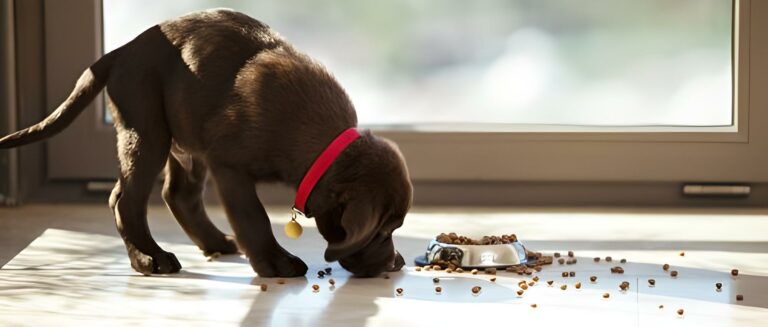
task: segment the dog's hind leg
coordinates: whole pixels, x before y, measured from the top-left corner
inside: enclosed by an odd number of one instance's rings
[[[227,254],[238,253],[238,248],[232,236],[226,235],[219,230],[210,220],[205,211],[202,198],[207,176],[207,168],[202,160],[196,159],[174,147],[168,158],[166,166],[166,175],[162,193],[163,199],[184,231],[190,238],[207,256],[214,253]]]

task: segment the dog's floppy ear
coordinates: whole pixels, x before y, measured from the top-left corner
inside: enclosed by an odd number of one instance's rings
[[[343,241],[329,244],[325,254],[325,260],[329,262],[335,261],[348,256],[356,252],[364,247],[373,239],[380,225],[381,219],[380,214],[377,209],[370,201],[358,200],[347,205],[343,212],[340,224],[345,231],[346,235]]]

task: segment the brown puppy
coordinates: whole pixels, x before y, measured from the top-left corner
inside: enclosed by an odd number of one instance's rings
[[[166,175],[163,198],[186,233],[206,253],[236,253],[239,247],[247,256],[254,270],[261,276],[300,276],[306,274],[307,266],[280,246],[271,231],[269,219],[255,192],[255,182],[280,181],[296,187],[314,160],[339,133],[357,125],[356,113],[344,90],[324,68],[296,50],[264,24],[243,14],[228,10],[211,10],[192,14],[152,27],[124,46],[104,56],[83,73],[70,97],[41,123],[0,139],[0,148],[13,147],[48,138],[66,127],[106,85],[117,132],[120,175],[109,201],[134,269],[144,274],[177,272],[181,267],[174,255],[161,249],[150,235],[146,217],[147,201],[155,178],[165,166]],[[394,249],[391,233],[401,225],[411,202],[412,188],[403,158],[395,145],[368,132],[362,132],[362,137],[354,142],[341,154],[315,187],[307,203],[308,211],[316,217],[319,230],[329,244],[325,254],[326,261],[339,260],[343,267],[360,276],[374,276],[385,270],[399,270],[405,262]],[[208,172],[213,176],[235,236],[234,240],[220,231],[211,223],[204,210],[201,195]]]

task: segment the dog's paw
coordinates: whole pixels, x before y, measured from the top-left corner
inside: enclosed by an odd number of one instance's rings
[[[209,257],[217,253],[221,255],[234,254],[240,253],[238,246],[233,236],[229,235],[225,235],[225,237],[219,241],[204,245],[206,247],[202,249],[205,256]]]
[[[176,273],[181,270],[181,265],[173,253],[162,251],[150,256],[139,251],[134,248],[134,249],[129,250],[129,256],[132,268],[143,275]]]
[[[295,277],[304,276],[308,269],[307,265],[299,258],[283,250],[284,251],[276,252],[273,255],[261,258],[257,260],[251,259],[251,264],[255,272],[261,277]]]

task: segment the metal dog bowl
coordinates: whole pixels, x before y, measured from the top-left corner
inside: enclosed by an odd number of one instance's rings
[[[524,265],[533,263],[527,256],[525,247],[518,241],[507,244],[485,245],[463,245],[443,243],[433,240],[429,243],[425,255],[419,256],[415,258],[415,264],[421,266],[434,264],[443,265],[450,263],[463,268],[505,268],[511,266]]]

